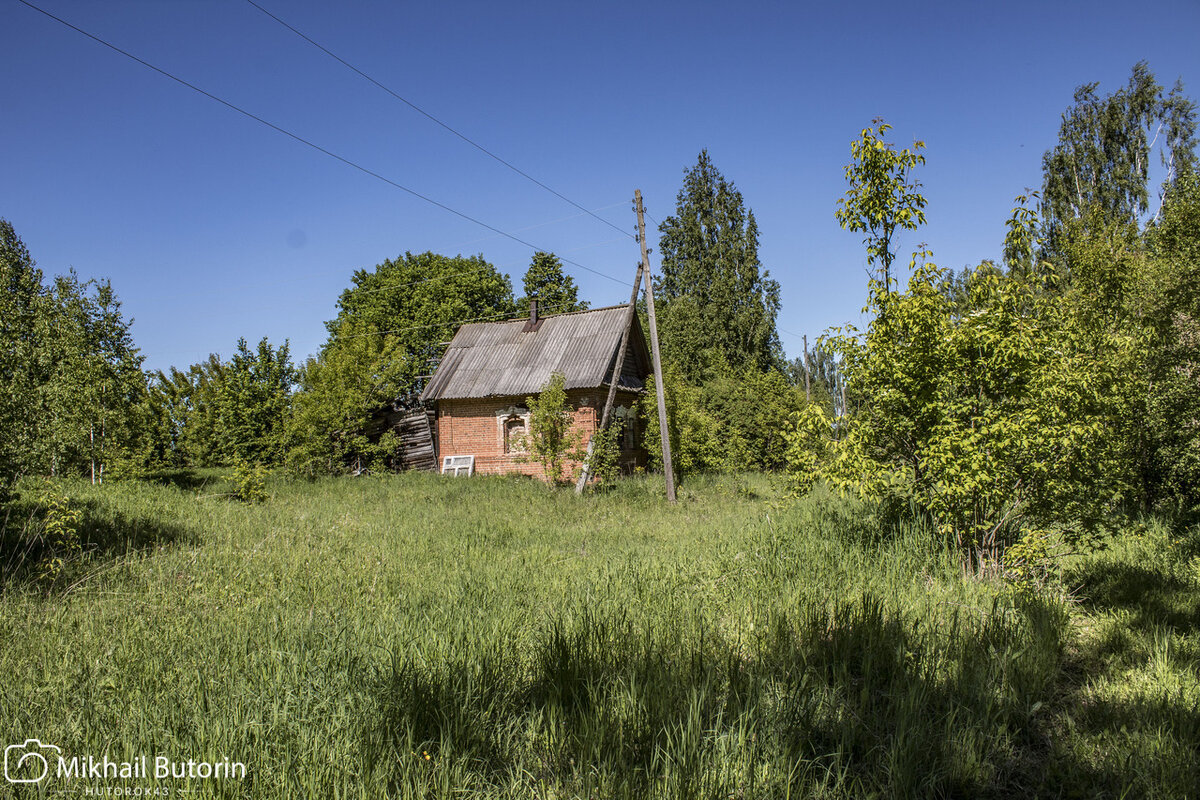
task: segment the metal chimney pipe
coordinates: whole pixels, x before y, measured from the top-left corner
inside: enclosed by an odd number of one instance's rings
[[[538,299],[536,295],[531,295],[529,301],[529,307],[530,311],[529,324],[532,327],[537,325],[538,321]]]

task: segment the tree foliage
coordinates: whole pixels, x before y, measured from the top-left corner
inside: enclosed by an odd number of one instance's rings
[[[518,312],[528,313],[530,297],[537,296],[539,303],[539,313],[548,314],[585,310],[589,303],[578,300],[578,288],[572,277],[564,272],[561,260],[555,254],[539,251],[533,255],[530,265],[523,278],[524,295],[517,302]]]
[[[1026,527],[1054,525],[1077,532],[1088,531],[1129,492],[1132,472],[1121,431],[1128,408],[1128,393],[1119,390],[1119,379],[1129,370],[1130,341],[1095,321],[1088,297],[1081,293],[1065,300],[1033,292],[1025,280],[993,272],[969,282],[972,313],[958,319],[943,287],[945,273],[932,264],[917,262],[906,292],[887,292],[877,280],[871,283],[872,322],[861,338],[850,328],[830,341],[842,354],[856,413],[845,439],[827,444],[829,453],[813,456],[810,425],[796,427],[792,462],[811,471],[797,476],[803,484],[822,477],[842,489],[879,497],[903,508],[914,504],[932,516],[942,531],[971,553],[992,559]]]
[[[920,191],[921,184],[911,176],[915,167],[925,163],[923,142],[917,140],[911,148],[897,152],[893,144],[886,141],[886,135],[891,126],[877,119],[872,122],[876,127],[863,129],[859,139],[851,143],[852,161],[844,169],[849,187],[844,197],[839,199],[835,217],[844,229],[866,233],[864,240],[868,262],[882,274],[881,284],[885,292],[891,289],[891,267],[896,254],[894,240],[897,230],[914,230],[925,223],[924,209],[926,202]]]
[[[1134,304],[1143,326],[1147,349],[1145,376],[1145,412],[1144,485],[1150,504],[1193,513],[1200,512],[1200,177],[1190,170],[1179,177],[1166,196],[1160,221],[1147,231],[1146,279],[1137,281]]]
[[[73,272],[56,278],[50,292],[53,312],[49,321],[53,332],[45,337],[53,363],[48,382],[43,388],[42,419],[48,433],[46,454],[52,475],[62,469],[86,467],[94,480],[101,481],[107,468],[118,464],[129,469],[139,467],[144,423],[145,376],[140,369],[143,359],[134,343],[118,299],[107,281],[80,281]]]
[[[758,228],[752,211],[746,210],[741,193],[717,171],[706,150],[700,153],[697,164],[685,173],[684,184],[677,197],[677,211],[659,226],[662,275],[655,283],[656,298],[661,301],[660,326],[665,360],[678,364],[686,379],[700,381],[706,361],[714,358],[735,367],[753,365],[763,369],[779,363],[781,350],[775,325],[780,306],[779,286],[762,267],[758,254]]]
[[[796,386],[776,369],[760,370],[753,366],[733,367],[727,364],[710,365],[709,379],[700,385],[689,383],[677,368],[669,364],[664,367],[668,425],[674,466],[681,477],[696,473],[783,469],[786,464],[788,444],[786,434],[792,414],[804,406],[803,388]],[[641,412],[646,421],[645,443],[651,469],[661,469],[661,434],[654,391],[650,385],[641,399]]]
[[[174,367],[167,372],[160,370],[149,375],[148,396],[149,420],[155,462],[165,466],[228,466],[241,462],[272,467],[283,462],[291,413],[292,393],[299,376],[290,359],[289,343],[274,347],[265,336],[253,351],[244,338],[238,340],[235,354],[226,362],[216,354],[184,371]]]
[[[31,466],[28,457],[34,446],[37,397],[41,378],[35,357],[39,350],[40,317],[45,313],[46,298],[42,277],[27,249],[7,220],[0,219],[0,351],[0,500],[6,494],[13,482]]]
[[[310,358],[300,370],[300,391],[295,395],[287,461],[289,471],[310,478],[325,474],[356,473],[379,467],[396,452],[397,440],[388,432],[374,442],[365,432],[371,413],[383,407],[396,396],[396,390],[405,379],[405,363],[400,343],[394,335],[377,333],[365,324],[346,322],[337,341],[326,347],[318,357]]]
[[[567,459],[581,460],[584,456],[581,437],[572,427],[572,409],[568,406],[565,389],[565,376],[560,372],[554,372],[536,396],[528,397],[526,403],[530,411],[529,432],[526,438],[526,447],[532,460],[541,465],[546,480],[553,483],[563,480],[563,470]]]
[[[914,254],[907,291],[890,291],[886,276],[869,281],[871,322],[863,333],[849,326],[825,340],[840,356],[850,416],[836,429],[824,409],[810,408],[794,417],[788,456],[797,484],[804,489],[818,480],[885,501],[890,507],[926,513],[942,531],[975,558],[998,564],[1004,548],[1019,542],[1016,553],[1048,553],[1057,541],[1077,541],[1118,513],[1142,506],[1152,497],[1154,480],[1179,489],[1187,479],[1168,479],[1168,461],[1187,471],[1189,434],[1170,439],[1168,416],[1187,418],[1197,384],[1185,354],[1170,343],[1186,341],[1190,306],[1186,262],[1198,236],[1196,204],[1186,177],[1176,180],[1161,225],[1151,227],[1149,254],[1134,219],[1093,204],[1075,219],[1059,220],[1054,261],[1044,259],[1047,228],[1028,196],[1020,197],[1007,226],[1004,268],[988,261],[955,277],[928,261],[929,252]]]
[[[83,281],[73,272],[57,277],[48,285],[9,222],[0,219],[0,281],[5,289],[0,316],[0,469],[5,486],[24,473],[87,474],[98,483],[115,467],[139,467],[144,459],[146,398],[141,356],[135,346],[118,298],[107,281]]]
[[[1127,86],[1101,98],[1096,81],[1076,88],[1073,106],[1063,113],[1058,144],[1043,155],[1043,213],[1052,250],[1069,221],[1085,219],[1094,211],[1102,222],[1131,223],[1148,212],[1150,193],[1149,178],[1152,158],[1156,145],[1166,173],[1166,185],[1195,164],[1196,130],[1196,104],[1184,95],[1182,84],[1177,82],[1171,92],[1165,94],[1144,60],[1134,66]]]
[[[372,271],[358,269],[352,277],[352,286],[341,293],[338,316],[327,324],[330,335],[318,356],[309,360],[301,371],[301,390],[296,398],[287,463],[294,471],[308,476],[376,468],[396,452],[397,440],[389,433],[376,440],[365,432],[372,414],[395,402],[414,402],[424,376],[431,374],[442,351],[441,345],[452,337],[460,323],[467,320],[497,320],[515,313],[510,280],[481,257],[448,257],[428,252],[384,261]]]
[[[352,275],[352,286],[344,291],[339,300],[337,317],[326,324],[330,335],[321,352],[340,347],[345,337],[389,336],[391,345],[383,351],[392,362],[375,364],[359,377],[371,383],[376,372],[386,371],[395,381],[391,388],[394,397],[419,390],[419,376],[430,374],[431,360],[442,354],[439,344],[451,339],[460,321],[483,319],[495,320],[514,313],[516,309],[509,277],[501,274],[480,256],[450,257],[427,252],[420,254],[405,253],[403,257],[382,262],[373,271],[359,270]],[[362,350],[352,345],[356,353]]]
[[[205,361],[192,365],[185,371],[171,366],[168,371],[157,370],[149,375],[149,399],[160,462],[167,467],[196,467],[219,465],[222,461],[222,446],[219,416],[218,394],[223,383],[226,365],[217,354],[211,354]]]
[[[272,465],[281,463],[284,454],[286,430],[289,420],[292,389],[298,376],[290,360],[288,342],[275,349],[265,336],[252,352],[244,338],[238,340],[236,352],[222,371],[214,399],[220,434],[220,451],[223,461],[228,464],[241,463]]]

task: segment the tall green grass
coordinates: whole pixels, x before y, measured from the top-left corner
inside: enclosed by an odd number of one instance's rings
[[[609,494],[582,498],[526,480],[408,475],[269,485],[270,501],[250,506],[225,498],[219,482],[66,487],[85,514],[84,546],[92,555],[50,588],[11,573],[0,601],[0,725],[13,743],[35,736],[68,752],[245,761],[247,781],[194,781],[186,787],[199,797],[829,797],[1194,796],[1200,779],[1197,587],[1200,538],[1152,524],[1069,568],[1071,595],[1033,595],[962,575],[958,559],[918,523],[884,524],[866,508],[821,494],[788,501],[764,475],[692,481],[672,508],[652,481],[625,481]]]

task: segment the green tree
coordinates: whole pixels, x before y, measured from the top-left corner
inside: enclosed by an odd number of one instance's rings
[[[119,302],[108,281],[81,281],[73,271],[56,278],[49,291],[50,311],[41,317],[46,328],[40,336],[40,358],[47,366],[39,395],[39,441],[36,450],[41,468],[55,474],[77,470],[86,472],[94,482],[103,482],[106,470],[119,465],[122,469],[138,466],[145,432],[146,380],[141,368],[143,358],[133,343],[128,321],[122,315]]]
[[[916,141],[912,148],[899,151],[885,138],[890,126],[878,118],[872,122],[876,127],[863,129],[859,139],[851,143],[852,161],[844,169],[849,187],[844,197],[839,199],[835,216],[844,229],[864,233],[868,262],[879,271],[883,292],[891,291],[892,281],[891,268],[896,255],[894,240],[897,230],[914,230],[925,223],[924,209],[926,202],[920,191],[921,184],[911,176],[915,167],[925,163],[924,142]]]
[[[732,467],[730,456],[731,452],[743,452],[746,448],[744,443],[731,436],[722,435],[723,423],[705,408],[702,389],[684,380],[678,367],[667,362],[664,366],[664,385],[666,398],[667,424],[673,464],[678,480],[693,474],[731,471]],[[654,381],[651,377],[640,400],[640,413],[645,422],[644,444],[647,450],[649,469],[662,470],[661,428],[657,411]]]
[[[830,340],[842,355],[854,414],[845,439],[829,443],[826,454],[812,451],[812,420],[797,428],[792,441],[807,452],[792,455],[792,461],[820,472],[796,476],[802,486],[821,476],[840,487],[883,499],[902,509],[915,505],[932,516],[940,529],[973,557],[996,562],[1005,546],[1015,541],[1023,531],[1048,526],[1075,533],[1090,531],[1128,495],[1132,475],[1122,429],[1130,407],[1119,383],[1130,373],[1128,341],[1097,321],[1090,295],[1077,289],[1064,298],[1034,292],[1027,281],[990,271],[969,282],[971,314],[959,317],[944,290],[945,273],[932,264],[915,261],[907,292],[886,292],[879,281],[871,282],[871,307],[877,312],[862,338],[852,328]]]
[[[275,349],[265,336],[252,352],[244,338],[238,340],[237,350],[224,370],[215,398],[220,429],[222,457],[227,463],[244,462],[252,464],[271,465],[281,463],[285,448],[285,433],[289,419],[292,389],[297,377],[289,356],[288,342]]]
[[[401,344],[394,335],[381,335],[365,325],[347,322],[337,340],[327,345],[318,357],[309,359],[300,370],[300,389],[293,398],[293,411],[288,432],[289,444],[287,463],[290,472],[309,478],[324,474],[356,473],[380,467],[396,451],[397,441],[389,432],[374,442],[365,432],[371,414],[396,397],[396,388],[404,379]]]
[[[146,379],[141,370],[142,357],[133,343],[129,321],[122,315],[120,302],[108,281],[82,280],[72,271],[47,284],[9,222],[0,219],[0,282],[5,290],[0,301],[0,493],[19,475],[40,472],[54,475],[85,473],[98,483],[115,467],[121,470],[146,466],[147,410]]]
[[[427,252],[420,254],[405,253],[403,257],[382,262],[373,271],[357,270],[352,277],[352,286],[343,292],[338,302],[338,316],[326,324],[331,336],[324,348],[336,347],[343,336],[388,335],[394,346],[388,349],[392,363],[372,365],[359,379],[369,382],[374,374],[385,369],[395,382],[388,389],[394,398],[419,390],[419,378],[432,372],[432,360],[441,355],[440,343],[448,341],[457,329],[456,321],[476,319],[500,319],[516,312],[510,280],[481,257],[449,257]]]
[[[211,354],[205,361],[191,365],[185,373],[172,366],[169,375],[157,374],[152,381],[168,416],[174,442],[183,465],[196,467],[223,464],[223,450],[219,411],[219,395],[224,384],[226,365],[217,354]]]
[[[191,370],[185,372],[171,366],[168,373],[158,369],[148,375],[148,401],[151,411],[152,433],[156,455],[163,466],[176,467],[191,465],[199,466],[206,462],[192,462],[185,448],[185,437],[190,434],[197,420],[194,410],[196,391]]]
[[[725,445],[726,468],[737,471],[754,470],[778,470],[786,465],[786,442],[784,432],[793,413],[800,410],[805,404],[803,388],[793,385],[778,369],[763,370],[750,366],[738,369],[728,367],[721,370],[702,385],[700,396],[703,409],[719,422],[714,433]]]
[[[563,479],[563,467],[567,459],[583,460],[582,437],[572,429],[572,410],[567,403],[565,388],[565,375],[555,371],[536,397],[527,397],[526,402],[530,412],[530,429],[527,438],[528,450],[532,459],[541,465],[547,481],[555,483]]]
[[[1165,198],[1160,220],[1147,230],[1147,274],[1132,294],[1133,304],[1141,320],[1147,348],[1146,369],[1141,384],[1145,386],[1145,443],[1143,470],[1145,492],[1149,503],[1187,512],[1200,512],[1200,176],[1189,170],[1178,178]]]
[[[678,364],[687,380],[702,380],[706,363],[724,363],[736,368],[751,364],[762,370],[781,362],[781,350],[775,325],[780,306],[779,285],[762,266],[758,256],[758,228],[752,211],[746,210],[741,193],[717,171],[705,149],[695,166],[685,172],[684,184],[677,197],[676,213],[659,225],[662,275],[655,283],[656,299],[661,298],[660,327],[665,359]]]
[[[389,433],[376,440],[364,433],[372,414],[394,401],[414,398],[422,387],[422,377],[431,374],[442,351],[441,344],[451,339],[460,323],[467,320],[498,320],[516,312],[509,279],[481,257],[448,257],[427,252],[384,261],[372,271],[358,269],[352,277],[353,285],[340,295],[337,317],[326,324],[331,335],[316,358],[309,360],[300,372],[301,389],[295,397],[288,461],[291,470],[306,475],[377,468],[395,452],[396,442]]]
[[[561,260],[555,254],[540,251],[535,253],[523,280],[524,295],[517,302],[518,312],[528,313],[530,297],[536,296],[539,302],[540,313],[549,314],[585,310],[589,304],[578,300],[578,289],[572,277],[564,272]]]
[[[36,430],[36,405],[42,378],[36,356],[39,348],[39,334],[43,329],[37,321],[48,310],[42,274],[10,223],[0,218],[0,350],[0,500],[18,477],[31,469],[30,456],[34,446],[33,437]]]
[[[1096,81],[1076,88],[1073,106],[1063,113],[1058,144],[1043,155],[1043,215],[1051,254],[1059,253],[1059,244],[1069,223],[1086,219],[1094,211],[1102,223],[1131,223],[1149,211],[1149,168],[1156,145],[1166,172],[1166,184],[1195,164],[1196,132],[1196,104],[1184,96],[1181,82],[1166,95],[1145,61],[1135,64],[1127,86],[1105,97],[1098,96]]]

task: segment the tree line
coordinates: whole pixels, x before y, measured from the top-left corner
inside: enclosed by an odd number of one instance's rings
[[[670,436],[681,473],[762,469],[788,472],[801,490],[819,482],[928,515],[964,548],[990,554],[1036,531],[1065,530],[1084,535],[1118,510],[1195,510],[1200,502],[1200,294],[1200,197],[1195,168],[1195,107],[1179,85],[1164,91],[1145,64],[1137,64],[1126,87],[1102,97],[1094,83],[1080,88],[1062,120],[1058,143],[1043,158],[1042,190],[1020,197],[1008,222],[1002,258],[957,273],[937,267],[924,247],[911,256],[905,283],[896,264],[895,233],[925,224],[925,203],[917,173],[926,158],[922,142],[898,150],[879,120],[854,140],[836,220],[863,237],[867,261],[876,271],[867,288],[871,320],[865,330],[833,330],[789,363],[778,340],[780,288],[758,256],[758,223],[737,187],[720,173],[706,150],[685,173],[674,211],[659,226],[660,276],[656,277]],[[99,481],[158,469],[254,463],[309,476],[387,467],[398,445],[390,433],[371,433],[371,414],[412,404],[460,320],[501,320],[524,311],[535,294],[546,314],[587,308],[554,254],[535,253],[518,298],[509,279],[483,258],[409,253],[353,273],[318,353],[293,364],[288,343],[238,341],[233,357],[147,373],[111,285],[68,275],[46,280],[8,222],[0,223],[0,277],[6,288],[0,315],[0,483],[7,487],[26,474],[81,474]],[[645,445],[654,468],[661,434],[652,390],[644,394]],[[1150,186],[1150,165],[1157,155],[1165,176],[1161,188]]]
[[[501,319],[528,309],[529,297],[537,295],[547,313],[586,309],[573,280],[553,253],[535,253],[524,280],[525,294],[515,299],[509,279],[482,258],[409,253],[356,273],[338,301],[338,315],[327,324],[329,337],[317,354],[296,365],[288,343],[237,341],[232,357],[213,356],[184,368],[146,371],[115,292],[107,281],[82,281],[73,273],[47,280],[9,222],[0,219],[0,280],[6,288],[0,309],[0,488],[6,495],[23,475],[83,476],[97,482],[169,469],[249,464],[288,468],[307,477],[386,466],[398,443],[392,436],[372,437],[365,433],[372,414],[390,405],[412,403],[440,348],[454,333],[457,320]]]
[[[1080,88],[1062,121],[1059,144],[1045,154],[1042,191],[1020,196],[1007,223],[1003,264],[986,261],[957,273],[937,267],[923,246],[910,259],[908,284],[902,289],[891,268],[890,231],[923,223],[923,200],[911,169],[924,161],[920,142],[902,151],[886,140],[888,126],[878,121],[855,141],[847,174],[851,184],[837,214],[844,227],[864,232],[869,262],[877,269],[868,286],[871,321],[863,331],[847,326],[824,339],[843,370],[849,410],[836,421],[814,405],[799,415],[789,437],[791,470],[801,490],[823,482],[894,508],[925,516],[979,565],[998,564],[1016,552],[1024,565],[1053,563],[1050,554],[1083,545],[1115,523],[1141,513],[1166,513],[1184,522],[1200,512],[1200,184],[1196,171],[1195,107],[1178,86],[1166,93],[1144,63],[1136,65],[1127,86],[1102,98],[1093,83]],[[1165,169],[1156,207],[1152,208],[1149,164],[1156,155]]]

